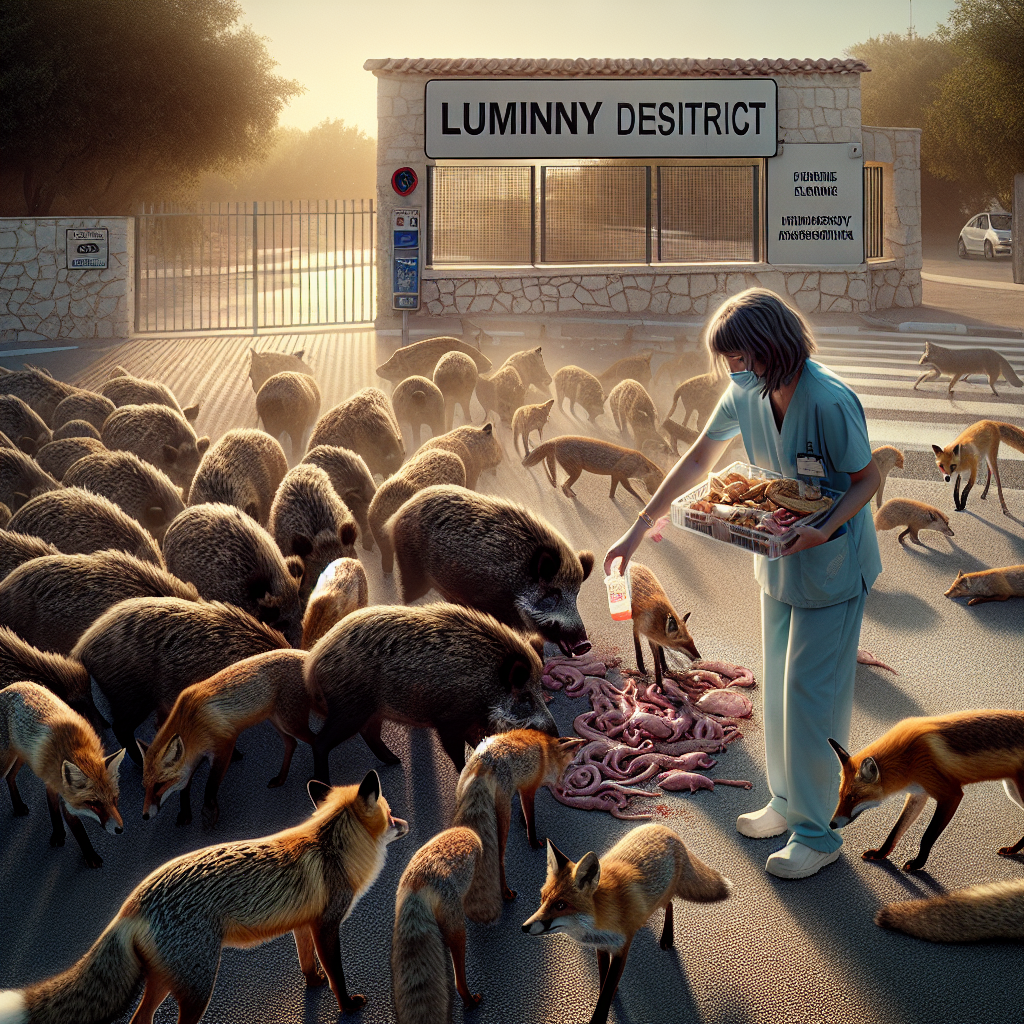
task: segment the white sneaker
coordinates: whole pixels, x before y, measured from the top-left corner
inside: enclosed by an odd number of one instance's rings
[[[829,852],[821,852],[792,839],[783,849],[771,855],[766,862],[766,870],[776,877],[788,879],[800,879],[814,875],[823,867],[839,859],[841,847]]]
[[[738,816],[736,823],[737,831],[741,834],[751,838],[767,838],[782,834],[788,830],[787,819],[777,811],[770,804],[759,810]]]

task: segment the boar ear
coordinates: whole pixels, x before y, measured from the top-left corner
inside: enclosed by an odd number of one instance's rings
[[[544,403],[543,404],[543,408],[545,408],[549,411],[553,407],[554,399],[551,399]]]
[[[828,741],[831,746],[837,755],[842,765],[845,766],[850,759],[849,753],[836,741],[829,736]]]
[[[543,347],[539,346],[534,350],[536,354],[540,355],[542,352],[542,348]]]
[[[522,689],[529,683],[532,675],[530,665],[522,655],[516,654],[510,654],[505,659],[499,669],[499,680],[506,691]]]
[[[313,778],[307,785],[307,791],[315,807],[319,808],[326,799],[331,790],[330,786]]]
[[[126,752],[125,748],[121,748],[120,750],[108,756],[104,759],[104,763],[109,776],[113,778],[117,776],[120,764]]]
[[[196,445],[197,450],[200,456],[206,453],[210,446],[210,439],[207,435],[198,439]]]
[[[586,892],[596,889],[599,882],[601,871],[600,862],[596,854],[592,851],[586,854],[576,865],[573,875],[573,883],[578,890]]]
[[[174,465],[177,461],[179,453],[177,448],[168,444],[164,444],[162,450],[165,461],[170,465]]]
[[[353,545],[357,539],[358,533],[356,525],[351,522],[346,522],[339,528],[339,539],[343,545]]]
[[[938,446],[933,444],[931,447],[933,451],[937,456],[941,456],[943,453],[943,449]]]
[[[556,874],[567,865],[571,863],[568,857],[561,852],[549,838],[547,841],[547,868],[549,874]]]
[[[861,764],[858,773],[858,778],[862,781],[870,785],[879,782],[880,774],[876,761],[871,757],[865,757]]]
[[[164,752],[161,764],[165,767],[169,767],[177,764],[184,760],[185,754],[185,750],[183,742],[179,734],[175,734],[169,742]]]
[[[588,551],[582,551],[577,553],[583,569],[583,580],[585,581],[590,575],[592,571],[594,563],[594,556],[592,552]]]
[[[198,403],[194,405],[190,406],[183,409],[183,413],[187,421],[193,422],[197,419],[198,413],[200,407]]]
[[[291,541],[291,550],[293,554],[302,558],[307,556],[313,551],[313,544],[309,537],[303,534],[293,534]]]
[[[358,796],[366,803],[368,807],[373,808],[380,797],[381,791],[380,780],[375,770],[370,770],[364,777],[359,787]]]
[[[534,581],[551,581],[560,569],[561,565],[561,558],[557,551],[548,547],[537,547],[531,555],[528,566],[528,574]]]
[[[292,353],[292,355],[296,358],[302,359],[304,356],[304,348],[303,350],[299,350]]]
[[[482,429],[485,434],[490,435],[493,433],[493,427],[492,423],[488,422],[483,425]]]
[[[294,556],[289,556],[285,561],[286,568],[291,576],[297,580],[301,580],[304,573],[304,565],[300,557]]]
[[[85,787],[89,784],[89,779],[81,770],[77,765],[70,761],[64,760],[62,766],[62,775],[64,783],[71,789],[81,789]]]

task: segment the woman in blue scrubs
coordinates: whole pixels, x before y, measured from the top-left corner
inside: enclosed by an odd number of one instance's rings
[[[755,554],[755,576],[762,590],[763,683],[766,757],[771,802],[736,819],[738,832],[755,839],[792,833],[787,845],[767,859],[766,870],[781,878],[804,878],[837,859],[843,840],[829,824],[837,803],[840,771],[828,737],[848,746],[858,642],[866,595],[882,568],[869,503],[881,479],[872,458],[863,410],[855,394],[834,374],[809,358],[817,350],[805,319],[769,290],[750,289],[726,301],[709,321],[706,344],[714,362],[728,365],[731,382],[700,437],[673,468],[630,530],[609,549],[605,561],[606,574],[617,557],[624,567],[655,520],[669,512],[672,501],[705,478],[724,453],[731,438],[741,434],[749,463],[845,493],[820,527],[796,527],[785,555],[774,561]]]

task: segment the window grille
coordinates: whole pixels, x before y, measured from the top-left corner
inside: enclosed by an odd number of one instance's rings
[[[758,188],[756,166],[663,166],[658,168],[658,257],[661,261],[691,263],[707,262],[758,261],[759,219],[757,212]]]
[[[864,232],[865,259],[884,258],[884,247],[883,166],[867,165],[864,169]]]
[[[430,247],[432,264],[495,264],[530,265],[533,261],[533,168],[528,166],[447,166],[430,168]]]
[[[541,260],[546,263],[646,263],[649,259],[650,168],[644,166],[550,166],[541,168],[541,221],[542,227]]]

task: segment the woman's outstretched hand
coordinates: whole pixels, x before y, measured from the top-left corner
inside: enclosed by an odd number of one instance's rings
[[[633,554],[640,545],[647,527],[643,521],[638,519],[623,536],[612,545],[607,551],[604,562],[604,570],[605,576],[609,576],[612,564],[616,559],[621,559],[618,569],[619,575],[624,575],[626,567]]]

